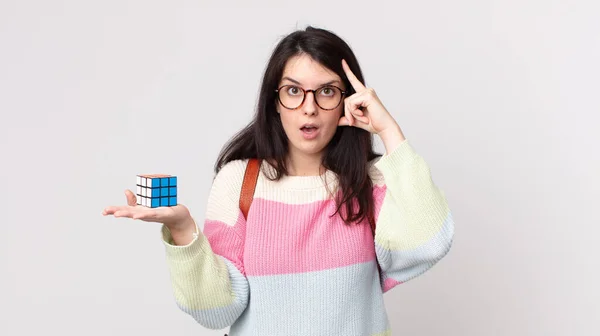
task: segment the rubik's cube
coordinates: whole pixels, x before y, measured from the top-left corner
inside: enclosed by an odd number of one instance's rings
[[[139,174],[137,177],[136,188],[137,186],[137,204],[143,206],[152,208],[177,205],[177,177],[172,175],[158,174]]]

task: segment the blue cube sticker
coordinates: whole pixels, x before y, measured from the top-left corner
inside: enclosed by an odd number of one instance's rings
[[[161,197],[168,196],[169,196],[169,188],[167,187],[161,187],[160,190],[160,195]]]
[[[169,182],[169,178],[165,177],[160,179],[160,185],[161,187],[165,187],[168,186]]]

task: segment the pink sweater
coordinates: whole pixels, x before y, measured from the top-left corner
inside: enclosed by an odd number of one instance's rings
[[[384,304],[383,294],[398,285],[424,273],[448,253],[454,234],[454,223],[443,193],[434,185],[427,165],[406,139],[401,145],[372,164],[370,172],[374,185],[376,232],[374,240],[369,225],[345,225],[339,216],[329,217],[335,210],[335,204],[328,191],[336,186],[335,174],[328,172],[322,176],[288,176],[279,182],[270,181],[261,173],[258,180],[254,200],[246,221],[237,205],[247,160],[233,161],[224,166],[215,178],[209,197],[203,231],[187,246],[174,246],[167,227],[161,229],[177,306],[206,328],[219,329],[230,327],[229,335],[289,336],[296,335],[342,335],[346,336],[391,335],[390,325]],[[378,275],[377,261],[382,266],[382,281]],[[264,160],[262,165],[273,170]]]

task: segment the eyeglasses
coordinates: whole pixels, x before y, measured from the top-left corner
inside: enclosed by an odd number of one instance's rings
[[[344,91],[338,87],[329,85],[313,90],[306,90],[298,86],[292,85],[285,85],[274,91],[278,93],[279,102],[288,109],[297,109],[304,103],[307,92],[313,92],[314,98],[317,105],[324,110],[332,110],[338,107],[347,91]]]

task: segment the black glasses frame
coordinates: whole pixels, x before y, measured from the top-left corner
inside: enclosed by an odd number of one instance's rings
[[[326,110],[333,110],[340,106],[341,101],[342,103],[343,98],[347,92],[340,88],[336,86],[332,85],[328,85],[315,89],[310,89],[308,90],[296,85],[287,84],[289,85],[284,85],[273,91],[277,92],[277,98],[281,105],[288,109],[293,110],[299,109],[303,104],[305,100],[308,93],[312,92],[316,103],[321,109]],[[332,108],[328,109],[324,108],[318,103],[318,99],[316,93],[316,91],[324,89],[325,88],[335,88],[341,91],[340,99],[336,106]],[[279,93],[283,87],[296,87],[303,91],[303,96],[302,100],[298,106],[294,108],[290,108],[285,105],[282,101]]]

